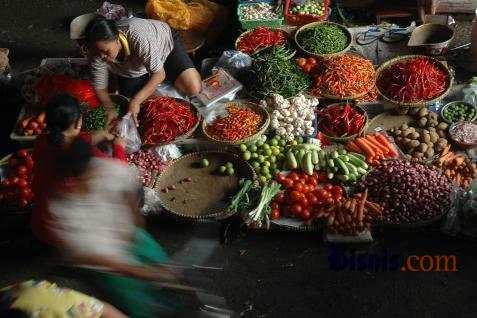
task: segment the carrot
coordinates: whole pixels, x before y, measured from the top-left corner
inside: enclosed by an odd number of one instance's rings
[[[355,217],[357,216],[356,211],[356,201],[355,199],[351,199],[350,210],[351,210],[351,214]]]
[[[375,137],[376,136],[370,135],[368,135],[365,137],[368,142],[374,145],[380,149],[385,155],[389,153],[389,149],[384,145],[379,142]]]
[[[378,147],[370,142],[370,141],[365,138],[367,137],[363,137],[363,142],[367,144],[371,149],[373,149],[376,154],[382,153],[382,150]]]
[[[392,157],[397,157],[398,155],[397,151],[387,138],[382,134],[377,133],[374,135],[379,142],[381,142],[382,145],[386,146],[389,150],[389,155]]]
[[[364,206],[367,199],[368,192],[369,191],[365,190],[363,197],[360,202],[358,208],[358,220],[362,222],[364,218]]]
[[[365,142],[363,138],[357,138],[356,141],[357,145],[361,148],[366,156],[367,157],[371,158],[375,157],[376,154],[372,148]]]
[[[379,209],[379,205],[371,203],[372,202],[367,201],[366,203],[365,201],[365,207],[375,215],[377,216],[381,215],[381,210]]]
[[[462,177],[460,173],[457,173],[456,177],[455,178],[456,183],[459,184],[461,183]]]
[[[466,159],[460,156],[456,156],[458,157],[455,157],[454,161],[457,167],[458,166],[459,166],[463,164],[465,160]]]
[[[446,155],[449,151],[451,147],[450,145],[447,145],[442,152],[441,156],[442,156]]]
[[[351,141],[347,144],[346,149],[349,151],[358,153],[362,153],[362,150],[356,145],[354,141]]]

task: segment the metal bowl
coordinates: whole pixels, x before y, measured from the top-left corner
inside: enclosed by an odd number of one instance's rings
[[[474,116],[470,121],[474,121],[477,120],[477,106],[475,106],[469,103],[461,101],[455,101],[447,104],[442,108],[440,113],[442,118],[448,123],[451,124],[455,123],[454,122],[446,118],[444,115],[445,110],[454,105],[461,104],[465,104],[466,106],[473,107],[476,111],[475,115]]]
[[[463,124],[464,123],[469,123],[474,125],[477,126],[477,124],[473,122],[468,122],[460,121],[462,122],[457,122],[452,124],[449,128],[449,135],[453,142],[463,149],[469,149],[476,148],[477,146],[477,142],[471,143],[466,143],[456,139],[455,136],[455,130],[458,126]]]

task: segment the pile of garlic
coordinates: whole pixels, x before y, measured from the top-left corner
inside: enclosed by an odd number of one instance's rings
[[[245,5],[241,7],[240,12],[240,18],[243,20],[261,20],[278,19],[278,14],[274,10],[274,6],[267,3],[252,3],[254,4]]]
[[[271,128],[274,129],[277,134],[283,137],[287,140],[291,140],[298,136],[311,135],[315,132],[313,125],[313,121],[315,118],[315,107],[318,106],[319,102],[317,98],[300,94],[293,98],[287,99],[278,94],[273,94],[265,100],[261,101],[261,105],[267,108],[271,114]]]

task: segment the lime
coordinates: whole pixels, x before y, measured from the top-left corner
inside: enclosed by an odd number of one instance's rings
[[[266,149],[264,152],[265,155],[267,156],[271,156],[272,154],[272,150],[270,149]]]
[[[269,162],[273,164],[276,162],[277,158],[275,156],[272,156],[269,158]]]
[[[234,171],[233,167],[229,167],[225,169],[227,170],[226,171],[227,175],[231,176],[234,175],[235,171]]]
[[[270,140],[270,145],[275,146],[279,145],[278,144],[278,140],[274,138]]]
[[[209,162],[206,158],[202,158],[204,159],[201,159],[200,165],[204,168],[209,166],[210,163]]]
[[[247,151],[247,146],[245,144],[241,144],[240,146],[240,150],[243,152]]]
[[[234,167],[232,163],[230,162],[228,162],[225,164],[226,168],[233,168]]]
[[[263,163],[265,161],[265,157],[263,155],[259,155],[258,157],[258,161],[261,163]]]
[[[256,161],[253,161],[252,163],[252,167],[255,168],[260,168],[260,163]]]
[[[251,159],[251,153],[249,151],[245,151],[243,154],[243,158],[246,162],[247,161]]]
[[[227,169],[225,166],[219,166],[219,172],[221,173],[225,173]]]
[[[258,158],[259,155],[255,152],[253,153],[251,153],[251,157],[254,158]]]
[[[256,145],[251,145],[249,148],[249,149],[252,153],[257,151],[257,149],[258,149]]]
[[[272,150],[272,154],[275,156],[278,156],[276,155],[280,154],[280,149],[279,148],[275,148]]]
[[[271,165],[269,161],[264,161],[262,164],[263,167],[270,167],[270,165]]]
[[[268,166],[265,166],[261,168],[261,171],[262,175],[270,174],[269,173],[270,171]]]
[[[265,150],[269,150],[270,149],[270,145],[269,145],[266,143],[265,142],[262,146],[263,149]]]

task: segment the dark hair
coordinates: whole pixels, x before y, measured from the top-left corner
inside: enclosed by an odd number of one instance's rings
[[[115,22],[112,20],[107,19],[103,17],[97,17],[90,22],[87,26],[85,30],[85,35],[87,43],[91,44],[98,41],[106,41],[113,40],[117,39],[119,32]]]
[[[8,308],[10,309],[1,310],[0,313],[0,318],[29,318],[30,316],[30,315],[23,311],[19,309],[13,308]]]
[[[78,177],[83,174],[87,167],[93,157],[93,149],[91,144],[81,139],[76,138],[62,154],[58,161],[58,170],[60,177]]]
[[[52,98],[47,105],[46,116],[46,120],[49,133],[49,138],[52,143],[56,145],[61,145],[64,139],[63,131],[67,130],[71,125],[76,123],[81,117],[81,108],[77,100],[73,97],[67,94],[61,94]]]

